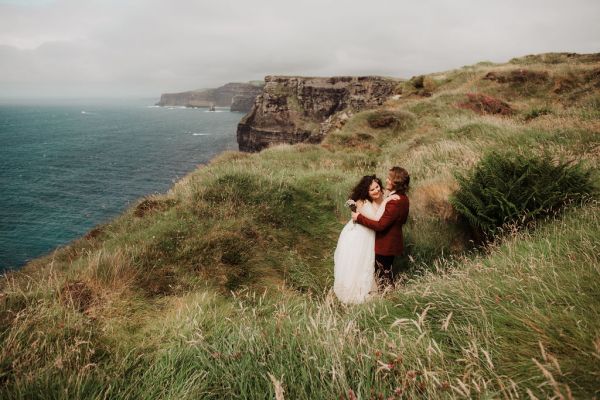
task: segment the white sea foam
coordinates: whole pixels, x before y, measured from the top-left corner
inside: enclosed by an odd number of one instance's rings
[[[186,131],[183,133],[188,134],[190,134],[194,136],[208,136],[212,134],[210,133],[202,132],[198,132]]]

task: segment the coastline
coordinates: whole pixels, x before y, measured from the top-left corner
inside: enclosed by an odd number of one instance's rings
[[[400,84],[401,96],[393,96],[380,106],[356,112],[339,128],[328,133],[321,143],[281,144],[256,153],[222,152],[207,165],[189,172],[165,193],[149,196],[96,230],[0,279],[0,319],[3,390],[7,397],[36,397],[40,394],[89,398],[211,398],[236,397],[259,398],[283,388],[287,398],[394,397],[419,398],[478,397],[590,398],[597,394],[599,307],[596,287],[599,280],[597,239],[600,235],[600,204],[595,200],[573,204],[555,215],[500,232],[492,243],[475,243],[472,228],[450,202],[459,188],[458,176],[477,170],[488,153],[507,152],[526,155],[531,160],[581,159],[594,187],[600,188],[598,137],[600,59],[553,54],[517,59],[502,65],[485,63],[413,79]],[[409,220],[403,228],[406,252],[395,265],[402,273],[397,286],[356,307],[340,304],[332,293],[333,257],[341,229],[348,219],[347,195],[362,175],[385,175],[391,165],[402,165],[411,175]],[[189,111],[163,110],[167,114]]]
[[[1,105],[6,112],[13,113],[8,124],[23,124],[4,128],[4,140],[12,140],[11,129],[22,129],[24,139],[35,143],[25,158],[18,141],[12,149],[5,146],[2,152],[6,162],[13,162],[5,170],[3,187],[9,192],[2,201],[3,228],[0,233],[4,246],[0,263],[3,271],[19,269],[36,258],[46,256],[76,240],[99,224],[106,224],[144,197],[170,190],[175,179],[179,180],[195,169],[196,165],[208,162],[223,151],[237,148],[235,141],[235,128],[242,114],[223,108],[211,114],[200,109],[153,109],[148,101],[123,99],[106,102],[102,99],[49,101],[37,99],[16,104]],[[216,124],[222,119],[229,132],[225,137]],[[30,122],[20,122],[20,114],[33,113]],[[45,199],[47,211],[37,213],[41,199]],[[29,130],[51,124],[39,134]],[[53,129],[67,129],[66,133],[53,133]],[[20,232],[26,232],[27,226],[32,226],[23,240]],[[161,149],[172,153],[167,158],[161,154]],[[124,146],[124,150],[108,150],[116,146]],[[66,206],[60,202],[62,197],[72,205]],[[123,142],[122,134],[129,136],[131,140]],[[47,181],[45,185],[35,184],[41,179]],[[166,169],[158,168],[163,163]],[[210,150],[214,145],[217,152]],[[63,229],[60,221],[65,220]],[[123,158],[115,158],[122,153]]]

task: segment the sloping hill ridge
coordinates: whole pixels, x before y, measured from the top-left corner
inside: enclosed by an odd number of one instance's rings
[[[82,238],[3,277],[0,283],[0,398],[271,398],[282,389],[285,398],[592,398],[598,395],[600,340],[599,254],[600,216],[598,202],[571,206],[570,210],[531,229],[508,234],[484,250],[473,250],[470,234],[447,201],[457,186],[454,173],[470,170],[487,150],[506,149],[580,161],[593,170],[594,183],[600,183],[600,54],[553,53],[516,58],[502,65],[487,62],[399,82],[383,104],[355,113],[316,144],[277,145],[257,153],[227,152],[177,182],[167,194],[147,197],[115,220],[93,230]],[[343,205],[353,184],[365,173],[383,175],[391,165],[403,165],[411,174],[411,211],[406,230],[407,254],[396,266],[405,270],[401,285],[363,305],[348,307],[339,304],[331,294],[333,253],[340,230],[349,217]]]
[[[162,106],[206,107],[214,106],[223,107],[230,107],[231,111],[248,112],[251,108],[255,99],[262,91],[263,82],[252,82],[248,83],[229,83],[215,89],[195,90],[177,93],[163,93],[157,105]]]

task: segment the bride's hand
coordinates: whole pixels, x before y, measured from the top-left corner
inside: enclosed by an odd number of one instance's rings
[[[358,212],[352,212],[352,220],[356,222],[359,214]]]
[[[400,200],[400,196],[396,194],[395,194],[391,196],[386,199],[387,200],[389,201],[394,200]]]

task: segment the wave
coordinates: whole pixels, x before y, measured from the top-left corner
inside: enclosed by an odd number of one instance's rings
[[[212,133],[200,132],[185,131],[184,133],[186,134],[190,134],[194,136],[207,136],[212,135]]]

